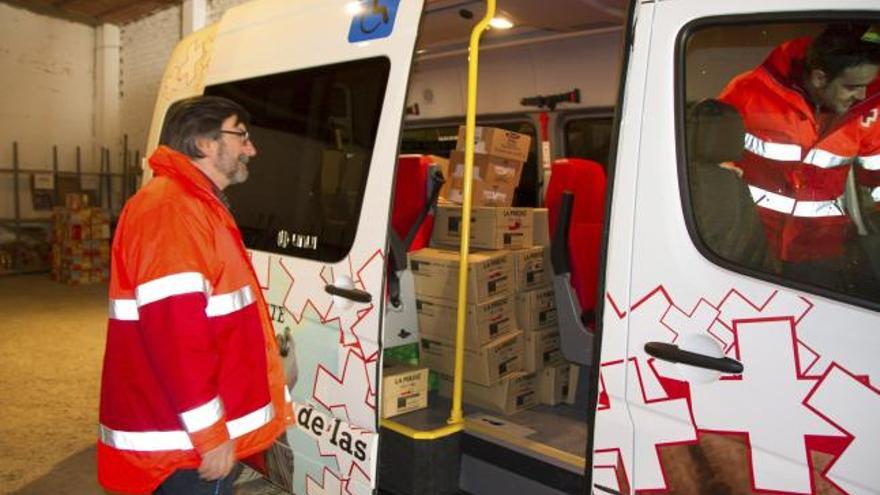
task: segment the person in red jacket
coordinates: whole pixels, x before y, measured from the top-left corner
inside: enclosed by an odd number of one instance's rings
[[[230,474],[237,460],[266,451],[293,421],[293,410],[267,306],[223,192],[226,187],[247,180],[247,162],[257,153],[248,133],[249,114],[239,105],[224,98],[199,96],[176,103],[169,111],[158,148],[148,160],[155,177],[127,202],[120,217],[112,245],[109,318],[101,390],[99,441],[97,447],[98,478],[103,487],[114,492],[172,494],[232,494]]]
[[[868,27],[848,24],[831,25],[817,37],[795,39],[778,46],[760,66],[734,78],[721,93],[720,100],[735,107],[743,118],[746,130],[744,155],[735,165],[742,172],[763,223],[770,252],[781,264],[782,273],[797,280],[844,291],[851,285],[852,263],[858,263],[849,247],[852,235],[852,223],[843,204],[846,180],[860,147],[859,121],[853,116],[876,100],[867,89],[880,72],[880,46],[862,39]]]

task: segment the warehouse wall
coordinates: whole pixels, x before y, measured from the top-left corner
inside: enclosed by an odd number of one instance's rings
[[[19,142],[19,162],[22,167],[52,169],[52,144],[59,145],[59,156],[62,169],[72,170],[75,166],[75,146],[82,146],[83,170],[98,170],[92,156],[94,141],[94,67],[95,31],[92,27],[39,15],[0,2],[0,84],[0,168],[10,168],[12,164],[12,141]],[[13,192],[11,176],[0,174],[0,219],[13,216]],[[29,194],[22,202],[22,214],[31,216]],[[29,181],[21,180],[22,192],[29,190]]]
[[[164,10],[145,18],[122,27],[121,70],[121,136],[128,134],[129,149],[144,152],[155,102],[165,66],[183,31],[181,6]],[[206,23],[210,24],[220,20],[224,11],[247,0],[206,0]]]

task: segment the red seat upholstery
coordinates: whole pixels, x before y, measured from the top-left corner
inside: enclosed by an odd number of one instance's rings
[[[549,215],[550,238],[554,240],[562,193],[567,190],[575,194],[569,236],[569,251],[571,255],[571,282],[583,312],[596,308],[599,255],[605,211],[605,196],[606,180],[604,168],[599,163],[589,160],[573,158],[563,158],[552,162],[551,174],[546,193],[545,202]]]
[[[429,169],[433,162],[427,155],[401,155],[399,159],[392,212],[392,227],[402,241],[406,238],[421,212],[429,200],[428,193]],[[433,226],[434,217],[430,213],[421,224],[407,252],[423,248],[428,246]]]

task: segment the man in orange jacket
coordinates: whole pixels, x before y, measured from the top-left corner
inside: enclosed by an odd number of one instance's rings
[[[783,273],[797,280],[839,290],[848,290],[853,272],[851,244],[853,227],[842,202],[847,178],[860,146],[859,119],[853,117],[876,99],[867,90],[880,71],[880,46],[862,39],[867,27],[844,24],[831,26],[815,38],[800,38],[785,43],[776,48],[762,65],[733,79],[719,96],[722,101],[735,107],[743,118],[746,131],[744,155],[736,164],[748,186],[762,221],[771,254],[782,263]]]
[[[112,247],[109,320],[101,389],[100,436],[97,449],[99,482],[110,491],[127,493],[188,494],[232,494],[230,473],[238,460],[266,450],[293,421],[293,411],[265,301],[222,190],[248,179],[247,161],[257,153],[248,133],[249,114],[237,103],[218,97],[195,97],[177,103],[169,110],[159,147],[148,160],[155,177],[128,201],[119,220]]]

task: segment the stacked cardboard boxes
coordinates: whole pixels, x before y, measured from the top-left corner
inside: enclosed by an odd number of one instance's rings
[[[515,189],[519,183],[524,163],[527,159],[532,139],[527,135],[496,128],[477,126],[475,130],[474,176],[472,201],[474,206],[512,206]],[[459,204],[463,202],[463,183],[465,156],[465,126],[460,126],[458,136],[456,150],[451,153],[448,166],[451,176],[444,197],[454,203]]]
[[[110,273],[110,214],[105,210],[89,207],[85,198],[78,194],[70,194],[66,199],[66,206],[53,208],[53,233],[51,275],[53,279],[71,285],[80,285],[108,281]]]

